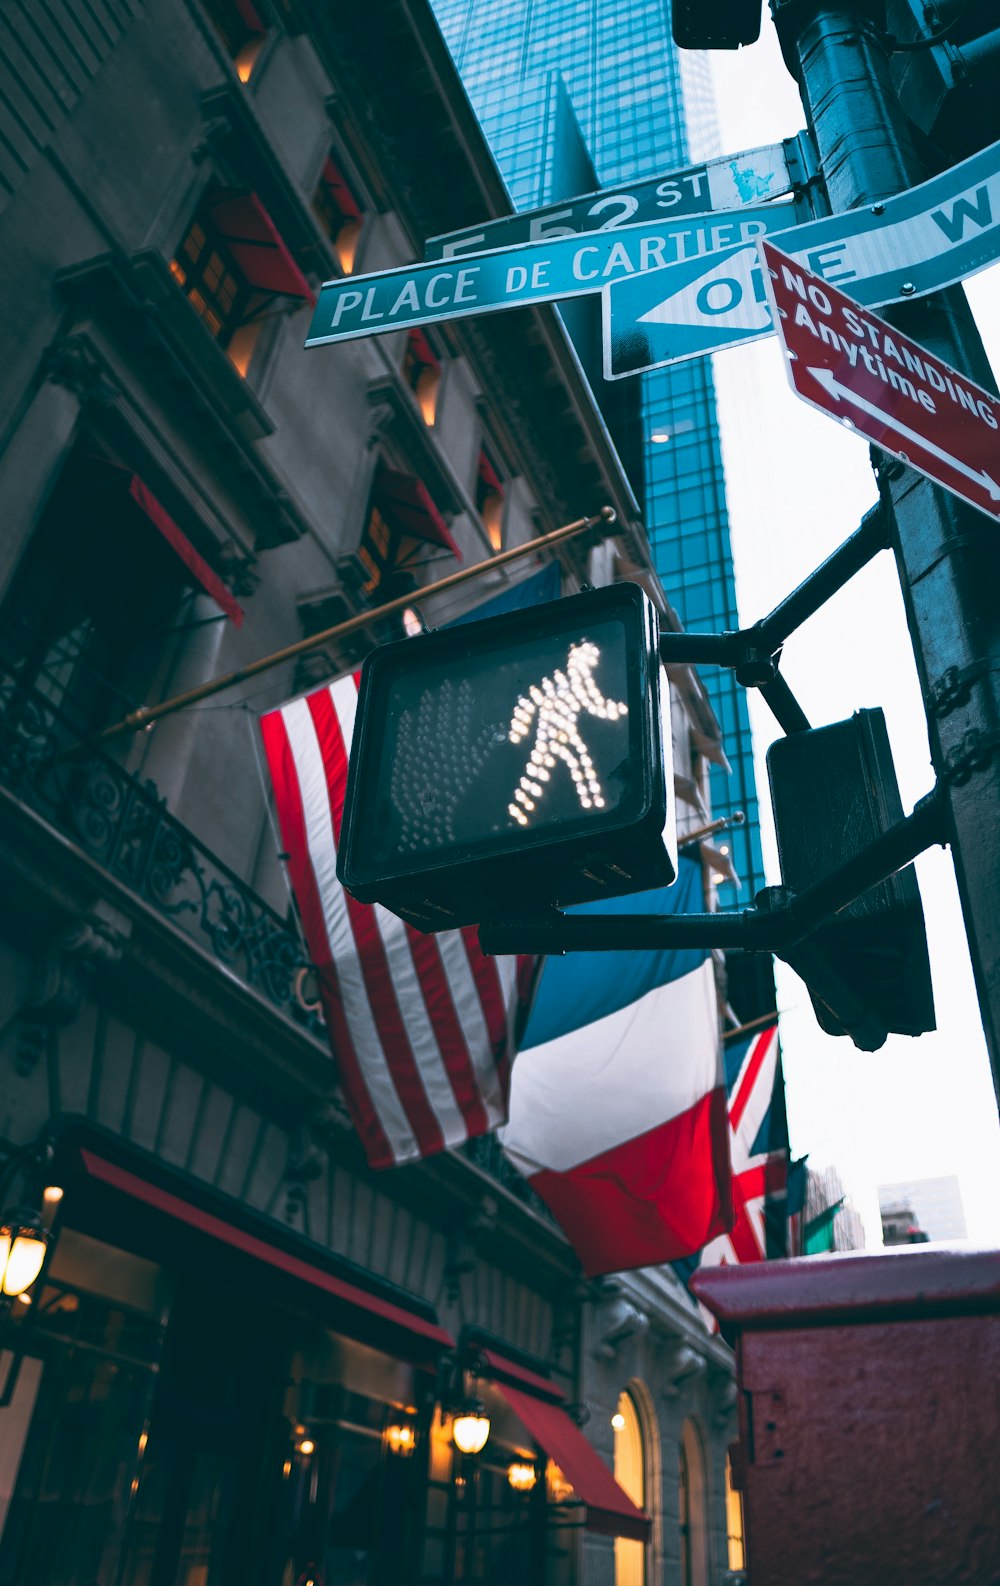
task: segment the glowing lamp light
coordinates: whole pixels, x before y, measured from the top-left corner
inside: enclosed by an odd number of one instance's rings
[[[617,1411],[611,1418],[611,1425],[615,1431],[620,1431],[624,1429],[626,1424],[624,1415]]]
[[[533,1463],[515,1461],[509,1466],[507,1474],[509,1485],[515,1492],[529,1492],[535,1487],[537,1479],[537,1471]]]
[[[296,1446],[298,1453],[305,1457],[311,1456],[315,1451],[315,1442],[309,1438],[302,1438]]]
[[[455,1418],[452,1428],[452,1437],[456,1446],[462,1454],[478,1454],[485,1445],[489,1436],[491,1422],[482,1402],[473,1400],[468,1402],[460,1414]]]
[[[6,1296],[19,1296],[33,1284],[39,1275],[44,1260],[49,1236],[36,1212],[23,1209],[17,1209],[4,1214],[0,1228],[0,1291]]]
[[[412,607],[406,607],[402,614],[402,624],[405,634],[410,637],[414,637],[424,632],[425,628],[422,618],[418,611]]]
[[[650,439],[655,444],[666,444],[671,440],[671,436],[669,432],[662,430],[656,430],[651,433]]]
[[[63,1187],[53,1184],[45,1187],[43,1193],[43,1201],[48,1204],[53,1205],[57,1204],[62,1200],[64,1193]]]
[[[387,1446],[393,1454],[403,1457],[409,1457],[413,1453],[416,1446],[416,1435],[414,1427],[408,1424],[395,1424],[387,1427],[385,1435]]]

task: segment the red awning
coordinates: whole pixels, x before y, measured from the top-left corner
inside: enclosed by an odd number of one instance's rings
[[[625,1537],[644,1542],[650,1540],[651,1520],[628,1497],[598,1454],[563,1408],[504,1382],[498,1382],[498,1388],[541,1449],[554,1460],[586,1508],[586,1526],[599,1534]]]
[[[441,1350],[455,1348],[455,1339],[437,1323],[357,1286],[290,1252],[270,1243],[85,1149],[80,1149],[79,1161],[88,1176],[224,1244],[367,1314],[372,1318],[400,1329]]]
[[[209,211],[213,224],[224,239],[247,283],[265,292],[301,298],[315,305],[315,296],[266,210],[254,193],[225,192],[211,203]]]
[[[345,220],[359,220],[362,215],[361,209],[342,173],[331,158],[326,158],[321,177],[323,184],[329,191],[338,210]]]
[[[235,0],[236,10],[248,32],[262,34],[266,31],[266,27],[251,0]]]
[[[409,331],[409,342],[412,350],[418,362],[426,368],[434,370],[440,369],[440,361],[435,354],[424,332],[419,327]]]
[[[131,474],[128,487],[130,496],[144,514],[163,536],[203,588],[237,627],[243,623],[245,613],[231,592],[198,551],[137,474]]]
[[[459,562],[462,556],[440,512],[422,481],[417,477],[403,474],[380,465],[376,477],[375,502],[383,517],[404,535],[438,545],[448,550]]]
[[[533,1392],[554,1399],[563,1399],[565,1396],[562,1389],[553,1381],[494,1351],[484,1349],[478,1352],[487,1369],[490,1377],[499,1381],[510,1380],[516,1386],[528,1388]]]
[[[480,480],[488,490],[503,495],[503,485],[497,473],[485,451],[481,451],[479,456],[478,475]]]

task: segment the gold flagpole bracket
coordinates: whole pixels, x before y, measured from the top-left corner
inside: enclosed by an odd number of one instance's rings
[[[579,519],[420,588],[409,592],[230,672],[154,705],[138,707],[91,738],[76,742],[52,757],[49,763],[55,764],[128,733],[138,733],[165,717],[224,691],[233,686],[354,632],[427,598],[458,587],[486,573],[503,567],[521,558],[551,549],[587,530],[602,525],[609,527],[616,522],[617,513],[607,504],[595,515]]]

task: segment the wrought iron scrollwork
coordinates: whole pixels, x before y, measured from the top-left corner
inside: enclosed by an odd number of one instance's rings
[[[544,1219],[551,1223],[556,1221],[549,1209],[520,1172],[508,1159],[496,1134],[492,1133],[478,1136],[467,1141],[460,1150],[466,1157],[524,1204]]]
[[[135,778],[109,756],[96,751],[60,761],[53,757],[77,736],[55,707],[40,692],[24,686],[14,673],[0,671],[0,781],[110,873],[177,925],[296,1023],[322,1037],[324,1025],[317,1011],[305,1009],[295,995],[296,976],[308,963],[294,930],[169,812],[154,783]]]

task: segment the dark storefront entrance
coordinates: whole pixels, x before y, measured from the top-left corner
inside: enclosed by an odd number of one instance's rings
[[[499,1362],[481,1385],[493,1428],[481,1455],[459,1456],[452,1441],[442,1362],[456,1346],[427,1305],[291,1236],[277,1243],[262,1239],[265,1221],[235,1204],[183,1198],[180,1174],[153,1181],[84,1150],[74,1156],[55,1253],[32,1303],[8,1322],[8,1338],[22,1357],[13,1398],[0,1415],[0,1586],[454,1586],[567,1586],[574,1576],[574,1536],[594,1500],[573,1489],[532,1434],[534,1415],[521,1408]],[[531,1488],[519,1488],[508,1478],[518,1462],[534,1471]],[[561,1391],[537,1376],[532,1391],[558,1399]],[[543,1413],[569,1423],[553,1402]]]

